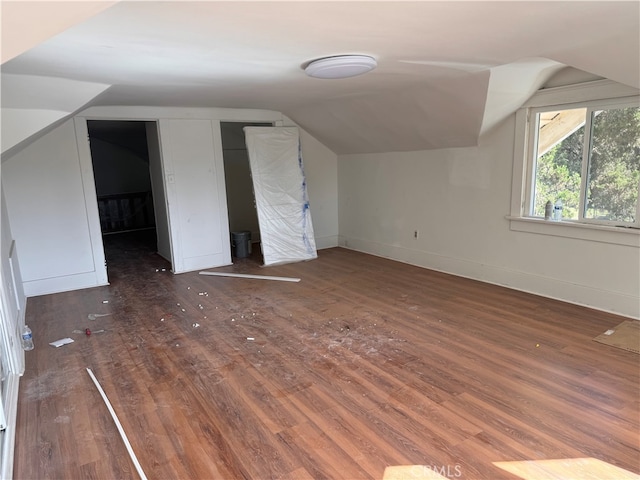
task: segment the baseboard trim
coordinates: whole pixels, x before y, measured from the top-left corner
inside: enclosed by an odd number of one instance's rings
[[[351,237],[343,237],[340,242],[342,247],[449,274],[493,284],[582,306],[635,319],[640,319],[640,297],[569,282],[557,279],[492,265],[483,264],[465,259],[450,257],[428,252],[409,249],[402,247],[378,243]]]
[[[337,235],[333,235],[329,236],[315,237],[316,244],[316,248],[319,250],[323,249],[332,248],[338,246],[339,236]]]
[[[108,285],[108,282],[100,282],[95,272],[88,272],[79,274],[27,281],[23,281],[24,292],[27,297],[31,297],[50,294]]]

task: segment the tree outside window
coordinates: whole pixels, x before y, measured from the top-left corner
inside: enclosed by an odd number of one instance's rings
[[[638,212],[638,193],[640,189],[640,109],[636,105],[612,108],[577,108],[539,112],[536,117],[537,128],[534,191],[531,212],[533,216],[544,216],[546,201],[563,203],[563,219],[622,225],[639,225]]]

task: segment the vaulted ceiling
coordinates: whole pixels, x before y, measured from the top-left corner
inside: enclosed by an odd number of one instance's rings
[[[268,109],[283,112],[338,154],[414,150],[477,145],[479,137],[517,109],[537,89],[555,73],[568,66],[640,89],[640,2],[434,1],[338,1],[238,2],[208,1],[186,2],[155,1],[123,2],[2,2],[2,97],[3,125],[28,117],[34,126],[12,129],[5,150],[54,121],[89,105],[139,105]],[[342,80],[323,80],[306,77],[302,67],[315,58],[350,53],[368,54],[376,58],[379,66],[369,74]]]

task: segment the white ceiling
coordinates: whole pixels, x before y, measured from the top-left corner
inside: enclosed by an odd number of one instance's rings
[[[140,105],[269,109],[283,112],[337,153],[383,152],[477,145],[479,136],[510,114],[552,75],[566,65],[640,89],[640,1],[613,2],[423,1],[219,2],[120,1],[73,26],[2,64],[2,74],[14,77],[11,88],[3,86],[2,107],[50,109],[41,92],[29,92],[22,77],[52,77],[111,86],[93,100],[91,105]],[[315,58],[346,53],[369,54],[378,60],[379,67],[367,75],[341,80],[323,80],[306,77],[301,66]],[[5,38],[5,25],[14,13],[23,21],[32,8],[36,24],[43,5],[57,5],[56,13],[67,10],[82,19],[89,7],[79,15],[75,8],[85,2],[23,2],[18,14],[3,5],[3,59],[5,42],[19,42],[19,32]]]

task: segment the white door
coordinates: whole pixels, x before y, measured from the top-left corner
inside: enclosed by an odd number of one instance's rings
[[[215,146],[213,129],[214,121],[201,119],[164,119],[159,121],[160,137],[164,167],[165,192],[167,196],[168,216],[171,230],[172,264],[174,273],[179,273],[231,264],[230,243],[224,173],[222,156],[215,153],[222,150]],[[219,130],[217,121],[214,126]]]
[[[172,255],[170,231],[165,188],[163,164],[157,122],[145,122],[149,162],[149,170],[152,187],[155,220],[157,240],[157,248],[158,254],[170,262],[172,261]]]

